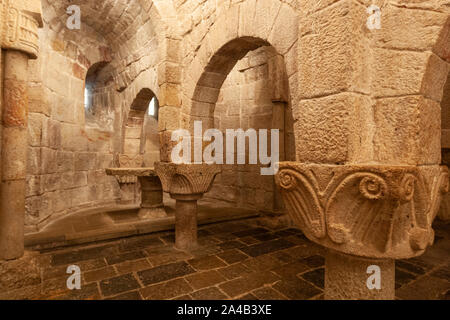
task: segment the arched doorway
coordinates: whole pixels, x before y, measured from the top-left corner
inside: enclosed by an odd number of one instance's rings
[[[270,156],[270,137],[273,130],[279,130],[279,161],[295,160],[295,149],[292,110],[288,81],[284,59],[268,42],[258,38],[242,37],[227,43],[212,57],[201,75],[194,92],[189,117],[189,125],[192,133],[195,121],[202,121],[203,131],[212,128],[219,129],[224,136],[227,129],[255,130],[257,134],[263,130],[267,130],[269,138],[267,142]],[[205,195],[205,200],[215,205],[258,210],[272,215],[284,211],[280,195],[274,184],[274,177],[261,175],[262,164],[249,164],[249,137],[245,146],[246,158],[245,164],[237,164],[236,143],[234,145],[235,150],[228,150],[224,142],[224,164],[229,153],[234,153],[235,160],[233,165],[223,165],[222,174],[216,178],[212,190]],[[257,144],[259,150],[260,135]]]

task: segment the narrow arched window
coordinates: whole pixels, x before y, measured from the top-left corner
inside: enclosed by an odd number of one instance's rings
[[[106,62],[100,62],[92,65],[88,70],[86,75],[84,95],[84,104],[86,123],[100,125],[102,121],[102,118],[105,118],[105,114],[109,112],[106,110],[112,106],[104,105],[104,102],[109,100],[105,96],[109,94],[106,89],[107,85],[105,82],[105,78],[107,78],[103,71],[108,63]]]
[[[84,101],[85,111],[92,109],[92,97],[93,99],[92,92],[92,88],[90,85],[86,84],[84,94]]]
[[[151,100],[148,107],[148,115],[153,117],[157,119],[158,119],[159,103],[155,95]]]

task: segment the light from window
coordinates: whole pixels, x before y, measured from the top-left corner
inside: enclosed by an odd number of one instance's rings
[[[85,87],[84,97],[84,101],[85,109],[88,109],[89,107],[90,96],[89,98],[90,93],[88,87]]]
[[[151,116],[155,116],[156,114],[156,97],[153,97],[149,104],[148,111],[148,115]]]

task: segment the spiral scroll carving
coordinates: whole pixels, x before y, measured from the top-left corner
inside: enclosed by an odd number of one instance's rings
[[[378,200],[382,198],[386,195],[388,187],[383,179],[373,175],[362,178],[359,187],[359,189],[362,195],[368,199],[374,200]]]
[[[282,188],[286,190],[290,190],[296,187],[297,185],[297,179],[296,179],[293,171],[289,170],[284,170],[279,173],[279,186]]]

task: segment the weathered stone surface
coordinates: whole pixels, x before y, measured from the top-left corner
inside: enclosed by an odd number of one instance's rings
[[[104,296],[112,296],[124,292],[139,288],[140,286],[139,284],[132,274],[127,274],[122,276],[100,281],[100,287],[102,292]]]
[[[107,168],[105,172],[109,175],[118,176],[133,176],[144,177],[157,176],[156,171],[152,168],[137,168],[126,167],[122,168]]]
[[[4,0],[0,6],[0,45],[2,49],[1,156],[0,258],[17,258],[23,253],[22,230],[36,232],[70,213],[117,204],[141,205],[140,217],[147,219],[166,217],[162,204],[162,188],[177,201],[175,236],[160,237],[165,244],[192,251],[160,252],[150,260],[126,252],[136,250],[125,244],[113,252],[94,251],[59,257],[59,262],[104,256],[111,262],[136,258],[141,262],[134,267],[124,264],[118,274],[123,276],[153,266],[214,254],[225,264],[245,265],[253,271],[266,271],[282,260],[288,265],[276,269],[283,278],[276,288],[251,288],[243,293],[236,289],[238,281],[227,287],[228,293],[215,289],[194,289],[177,279],[145,289],[126,286],[134,280],[122,278],[103,288],[111,298],[175,298],[216,297],[252,299],[263,297],[322,298],[320,273],[295,274],[305,267],[322,268],[323,247],[306,247],[307,239],[303,235],[248,230],[237,224],[226,226],[232,232],[197,233],[197,199],[212,205],[261,211],[266,218],[259,222],[270,229],[290,225],[294,219],[314,241],[343,253],[366,256],[367,260],[419,256],[433,240],[431,225],[447,185],[438,164],[449,165],[449,99],[450,25],[448,5],[442,0],[389,2],[361,0],[292,1],[274,0],[206,1],[188,0],[166,1],[118,0],[84,1],[80,29],[72,32],[68,26],[66,1]],[[213,166],[168,164],[175,142],[170,139],[176,129],[192,129],[195,121],[202,121],[204,129],[279,130],[279,161],[300,161],[291,173],[296,185],[291,188],[282,182],[283,201],[272,176],[261,176],[259,164]],[[67,299],[104,297],[93,282],[79,293],[67,294],[54,278],[43,286],[55,298]],[[115,174],[117,178],[107,176],[105,168],[149,168],[161,160],[167,168],[148,177],[145,169],[132,173],[127,169]],[[403,288],[414,282],[405,273],[417,275],[417,264],[401,262]],[[381,8],[381,29],[371,29],[369,6],[375,4]],[[355,273],[355,280],[363,275],[352,269],[352,259],[334,259],[337,269]],[[88,221],[71,226],[78,232],[90,233],[98,221]],[[437,277],[429,277],[438,290],[427,296],[445,296]],[[222,266],[228,279],[234,279],[239,268]],[[448,198],[444,199],[439,216],[448,217]],[[329,277],[332,288],[344,282],[339,275]],[[98,240],[115,231],[109,229],[89,239]],[[143,230],[129,228],[121,235],[129,235]],[[149,110],[153,97],[161,108]],[[237,150],[222,150],[218,156],[226,156]],[[105,275],[112,275],[112,269],[101,265]],[[91,280],[103,273],[92,269]],[[355,297],[365,297],[349,286]],[[295,276],[304,280],[285,281]],[[33,297],[39,297],[35,285]]]
[[[2,33],[0,34],[1,44],[0,42],[1,47],[6,49],[23,51],[33,58],[36,58],[39,52],[38,37],[38,28],[43,26],[42,15],[42,11],[40,1],[28,1],[24,0],[10,1],[9,0],[2,3],[0,14],[4,19],[2,23]]]
[[[446,167],[433,166],[417,167],[400,166],[310,165],[286,162],[281,164],[276,180],[281,189],[288,211],[295,223],[299,224],[309,239],[327,247],[352,255],[379,258],[407,258],[421,255],[428,245],[433,244],[434,234],[431,225],[438,212],[441,196],[448,191],[448,171]]]
[[[41,284],[39,264],[37,257],[38,255],[27,251],[24,256],[16,260],[6,261],[0,261],[0,290],[2,293],[29,286]],[[9,299],[14,299],[14,297],[10,295]]]
[[[325,298],[331,300],[345,300],[350,299],[373,300],[384,300],[388,299],[393,300],[395,292],[394,288],[395,282],[395,273],[394,260],[367,260],[341,254],[331,250],[327,253],[326,260],[325,283]],[[368,267],[373,265],[379,266],[381,274],[380,277],[381,281],[380,288],[376,290],[369,290],[367,283]]]
[[[185,262],[181,262],[177,263],[174,263],[166,265],[159,266],[145,271],[138,272],[138,275],[144,285],[152,284],[164,281],[194,273],[194,269],[190,265]]]
[[[202,194],[208,192],[216,175],[220,173],[221,169],[219,165],[199,164],[187,165],[183,164],[165,163],[160,162],[155,164],[155,169],[161,180],[163,186],[163,190],[173,195],[183,195]]]
[[[206,254],[216,248],[217,243],[210,243],[194,254],[198,256],[193,263],[193,257],[184,252],[173,249],[171,243],[165,244],[165,240],[174,236],[174,232],[161,232],[151,235],[130,237],[120,241],[112,239],[94,247],[88,244],[31,254],[27,253],[23,261],[17,260],[6,262],[20,272],[28,272],[29,266],[37,266],[37,278],[20,276],[24,282],[18,281],[15,289],[0,292],[0,299],[74,299],[79,300],[102,299],[158,299],[179,299],[183,300],[200,299],[322,299],[325,279],[325,252],[306,239],[287,249],[280,248],[276,251],[253,258],[249,257],[241,262],[223,261],[232,265],[217,263],[231,252],[226,248],[216,250],[205,258]],[[437,223],[435,227],[439,240],[423,257],[397,261],[395,285],[397,289],[397,297],[401,299],[445,299],[448,288],[449,271],[448,264],[448,247],[450,239],[444,223]],[[387,279],[391,279],[390,268],[383,274],[386,267],[384,260],[351,257],[349,262],[349,257],[338,259],[339,263],[329,269],[335,272],[330,275],[338,285],[333,288],[336,294],[347,293],[346,298],[350,299],[371,297],[356,296],[359,291],[365,294],[364,289],[368,276],[365,269],[370,265],[380,265],[382,273],[381,282],[383,291],[389,283],[383,283]],[[202,227],[204,237],[220,237],[226,239],[233,236],[232,231],[252,231],[260,223],[260,218],[233,222],[227,222]],[[82,273],[82,290],[70,290],[66,288],[67,267],[73,264],[79,266]],[[273,234],[289,241],[296,235],[300,235],[301,231],[294,228],[280,230],[268,228],[265,233],[256,233],[255,236]],[[185,275],[181,266],[190,266],[190,262],[205,268],[216,268],[203,271],[192,270]],[[125,261],[108,266],[105,261],[116,257]],[[145,274],[145,279],[159,282],[144,284],[135,275],[140,275]],[[61,255],[58,259],[62,264],[52,266],[52,256]],[[9,281],[14,273],[9,267],[5,277],[0,278]],[[135,253],[144,248],[147,257]],[[375,298],[379,297],[377,292],[370,292]],[[135,289],[135,280],[142,285]],[[169,261],[178,261],[175,267]],[[157,264],[163,267],[154,269]],[[5,265],[0,262],[0,269]],[[234,249],[235,253],[242,249]]]

